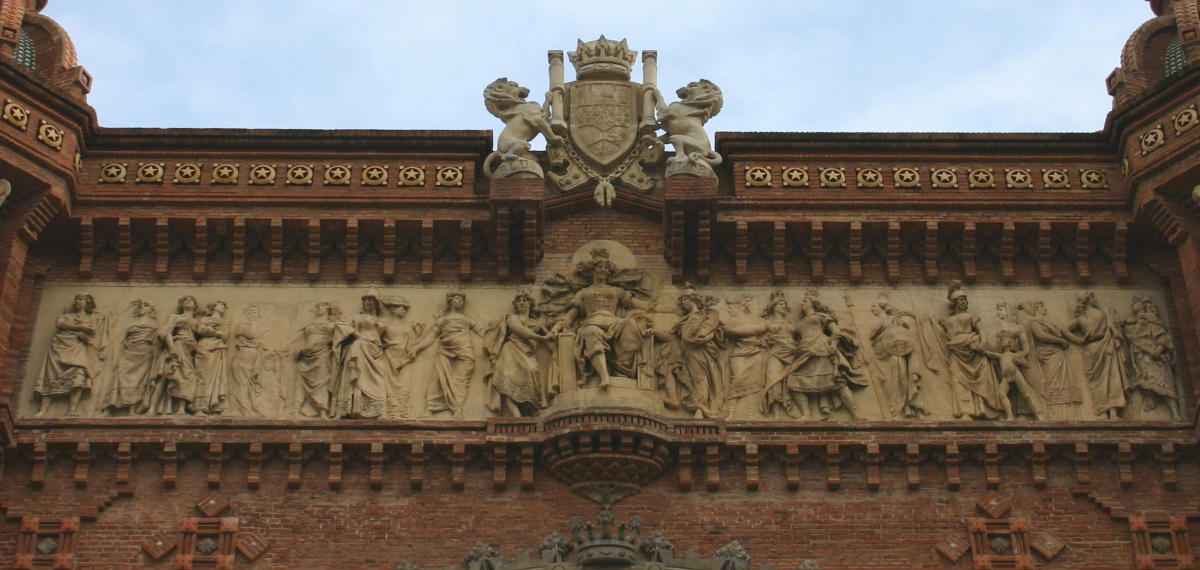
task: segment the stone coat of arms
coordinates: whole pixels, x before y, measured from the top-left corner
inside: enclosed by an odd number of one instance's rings
[[[657,52],[648,50],[642,52],[643,83],[631,81],[631,70],[638,52],[629,48],[625,40],[615,41],[603,37],[591,42],[578,42],[576,50],[566,54],[576,71],[577,81],[564,82],[564,52],[549,51],[550,88],[544,105],[525,101],[528,90],[501,78],[484,92],[488,110],[506,123],[497,150],[485,160],[485,173],[495,178],[520,174],[547,177],[560,192],[585,190],[592,185],[594,198],[602,206],[611,206],[618,186],[641,193],[652,191],[661,176],[715,177],[712,167],[721,163],[721,157],[713,151],[703,124],[720,110],[722,103],[720,88],[706,80],[691,83],[676,92],[682,100],[668,105],[657,87]],[[530,150],[529,142],[540,133],[546,138],[548,169],[544,170]],[[664,157],[664,144],[671,144],[676,152],[674,157]]]

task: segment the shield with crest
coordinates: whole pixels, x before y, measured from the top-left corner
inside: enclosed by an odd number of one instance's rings
[[[630,82],[585,80],[568,84],[568,119],[570,139],[579,153],[603,167],[609,166],[624,156],[632,147],[637,135],[638,109],[637,84]]]

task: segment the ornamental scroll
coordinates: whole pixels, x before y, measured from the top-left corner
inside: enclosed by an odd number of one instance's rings
[[[561,271],[532,286],[467,288],[172,285],[121,286],[73,283],[50,284],[44,289],[22,395],[22,416],[123,418],[169,416],[173,419],[247,418],[332,420],[479,419],[495,416],[527,416],[590,408],[633,408],[664,416],[807,422],[843,422],[1180,420],[1182,386],[1162,292],[1124,288],[1061,289],[965,286],[787,288],[662,286],[614,242],[595,242],[583,247]]]

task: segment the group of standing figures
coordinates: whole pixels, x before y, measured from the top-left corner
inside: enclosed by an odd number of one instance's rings
[[[95,389],[102,390],[101,411],[106,414],[155,415],[195,414],[261,416],[257,403],[263,373],[278,369],[277,357],[258,340],[259,331],[255,323],[260,316],[256,307],[246,308],[245,321],[232,331],[227,318],[228,305],[222,301],[211,302],[202,309],[194,296],[186,295],[178,300],[175,312],[160,322],[154,305],[139,299],[128,304],[123,335],[111,347],[109,330],[110,316],[98,312],[91,294],[77,294],[69,308],[55,320],[56,328],[43,366],[33,389],[39,400],[38,417],[45,414],[54,398],[65,397],[68,401],[68,415],[79,415],[81,403]]]
[[[346,317],[331,302],[319,302],[291,340],[272,350],[264,344],[259,305],[249,305],[237,327],[231,327],[225,302],[215,301],[202,308],[193,296],[183,296],[165,320],[148,301],[132,301],[114,327],[88,294],[76,295],[71,306],[57,318],[45,362],[33,386],[41,416],[55,399],[66,400],[68,414],[76,415],[93,388],[103,394],[94,406],[109,415],[204,415],[357,418],[524,416],[538,414],[566,390],[635,387],[676,414],[743,419],[1027,419],[1062,421],[1118,418],[1123,409],[1137,404],[1140,417],[1162,405],[1155,417],[1181,419],[1172,338],[1150,297],[1134,295],[1127,319],[1101,307],[1092,291],[1079,293],[1069,320],[1053,322],[1042,300],[996,304],[996,324],[985,331],[960,282],[949,287],[941,316],[899,309],[882,293],[859,318],[848,295],[844,311],[835,311],[812,289],[793,300],[777,289],[759,309],[749,294],[722,299],[685,287],[671,311],[663,312],[635,269],[618,269],[599,247],[569,275],[555,274],[539,288],[520,288],[500,318],[484,324],[466,314],[467,295],[451,290],[438,315],[426,326],[408,320],[409,301],[371,291],[362,296],[360,313]],[[467,402],[473,386],[484,386],[484,393]]]

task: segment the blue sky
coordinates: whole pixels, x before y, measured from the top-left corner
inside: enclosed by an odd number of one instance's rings
[[[527,86],[539,101],[547,86],[546,50],[572,51],[577,39],[627,38],[631,48],[658,50],[660,86],[669,97],[678,86],[703,77],[719,84],[725,95],[725,109],[710,122],[709,131],[814,131],[1043,132],[1100,130],[1112,105],[1103,81],[1118,63],[1124,41],[1152,14],[1145,0],[814,0],[722,2],[713,0],[572,2],[567,0],[510,2],[361,0],[51,0],[44,13],[61,23],[75,42],[80,61],[95,78],[89,101],[105,127],[207,127],[353,129],[500,129],[500,122],[485,112],[481,92],[488,83],[502,75]]]

